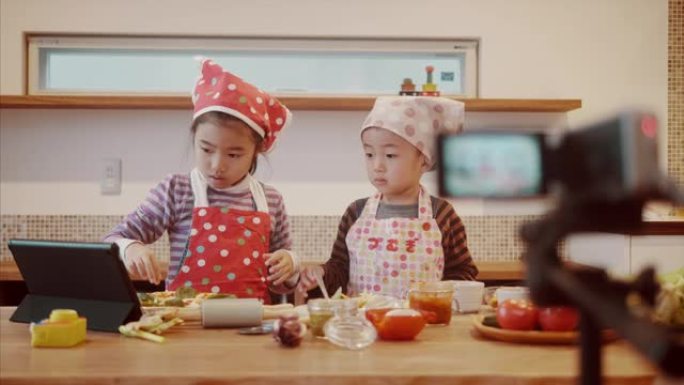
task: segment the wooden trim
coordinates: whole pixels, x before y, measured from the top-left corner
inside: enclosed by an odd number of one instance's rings
[[[22,57],[23,61],[22,66],[23,71],[24,71],[22,75],[23,79],[23,90],[24,94],[29,94],[29,79],[28,81],[29,75],[29,57],[28,59],[29,53],[29,35],[25,30],[23,33],[23,52]]]
[[[642,226],[638,229],[630,231],[628,235],[684,235],[684,220],[680,221],[671,221],[649,222],[643,222]]]
[[[479,261],[475,260],[475,263],[478,268],[479,272],[476,280],[483,281],[492,281],[525,280],[525,264],[521,261]]]
[[[12,108],[29,109],[33,108],[78,109],[132,109],[173,110],[192,109],[192,104],[189,96],[113,96],[73,95],[0,95],[0,108]],[[480,112],[567,112],[581,108],[583,102],[579,99],[466,99],[452,98],[464,102],[467,111]],[[374,103],[375,97],[365,96],[354,97],[344,96],[299,96],[283,95],[277,97],[292,110],[369,111]]]

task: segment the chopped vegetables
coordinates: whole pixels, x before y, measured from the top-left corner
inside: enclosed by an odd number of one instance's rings
[[[197,294],[196,290],[191,287],[182,286],[175,290],[176,298],[180,299],[184,299],[189,298],[189,299],[194,298]]]
[[[684,326],[684,268],[659,277],[661,284],[661,290],[656,300],[655,313],[654,319],[657,321],[671,326],[680,327]]]
[[[185,323],[183,320],[174,316],[174,312],[160,313],[153,315],[145,315],[138,321],[130,322],[119,327],[119,331],[123,336],[140,338],[159,343],[164,342],[165,338],[159,334],[161,334],[167,331],[174,326]]]
[[[165,300],[164,299],[163,306],[177,307],[181,307],[185,306],[185,305],[182,298],[177,297],[173,297]]]
[[[226,293],[199,293],[194,289],[190,287],[181,287],[174,291],[166,291],[147,293],[138,293],[138,296],[141,306],[148,307],[184,307],[196,305],[198,306],[200,302],[206,299],[231,298],[235,298],[235,295]]]

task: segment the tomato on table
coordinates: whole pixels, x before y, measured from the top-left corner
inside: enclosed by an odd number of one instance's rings
[[[536,327],[538,319],[538,310],[530,300],[524,299],[509,299],[498,305],[496,314],[497,321],[502,328],[512,330],[521,330],[523,331],[532,330]]]
[[[539,323],[543,331],[571,331],[576,329],[579,321],[579,313],[575,308],[571,307],[558,306],[556,307],[545,307],[539,309]]]

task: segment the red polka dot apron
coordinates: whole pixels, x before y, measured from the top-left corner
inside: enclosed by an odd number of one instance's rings
[[[430,281],[441,280],[443,275],[444,261],[441,232],[432,214],[432,207],[429,195],[420,188],[418,218],[399,218],[375,219],[381,197],[379,193],[368,199],[359,218],[349,230],[346,241],[350,257],[350,275],[348,291],[350,295],[357,295],[364,292],[386,295],[406,299],[411,283],[419,281]]]
[[[258,211],[235,210],[224,207],[209,207],[206,183],[196,169],[191,174],[191,183],[195,200],[193,211],[191,231],[186,251],[179,272],[169,286],[170,291],[182,286],[192,287],[199,292],[224,293],[233,294],[241,298],[261,298],[266,303],[271,303],[266,281],[268,273],[263,255],[269,251],[270,219],[267,203],[261,184],[248,175],[250,189]]]

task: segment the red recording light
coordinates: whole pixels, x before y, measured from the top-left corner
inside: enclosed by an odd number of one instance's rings
[[[643,134],[650,138],[655,138],[657,130],[657,121],[655,117],[651,115],[646,115],[641,119],[641,123],[640,127]]]

